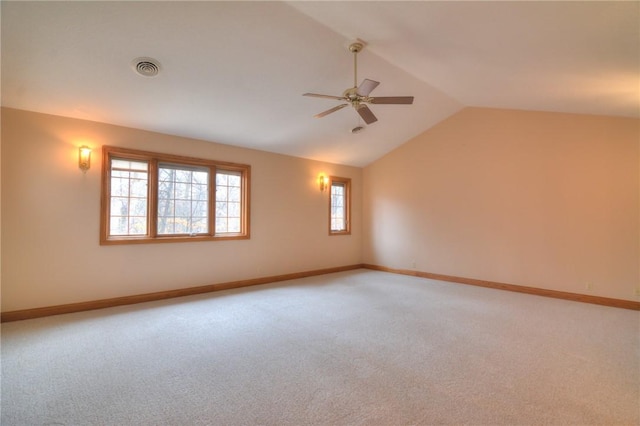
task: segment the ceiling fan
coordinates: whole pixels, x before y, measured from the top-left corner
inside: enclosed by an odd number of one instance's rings
[[[377,121],[376,117],[366,104],[412,104],[414,97],[410,96],[382,97],[370,97],[369,94],[381,83],[368,79],[364,79],[361,84],[357,87],[357,54],[364,48],[364,43],[360,42],[353,42],[349,47],[349,51],[354,54],[354,86],[344,91],[342,96],[335,96],[312,93],[304,93],[303,96],[331,99],[343,101],[344,103],[318,114],[313,117],[317,118],[321,118],[350,105],[355,109],[367,125]]]

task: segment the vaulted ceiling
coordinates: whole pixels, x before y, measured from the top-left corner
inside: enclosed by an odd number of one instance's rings
[[[366,165],[467,106],[489,107],[634,117],[640,116],[640,2],[373,2],[365,1],[307,2],[150,2],[53,2],[1,1],[2,106],[121,125],[313,159],[359,166]],[[302,97],[305,92],[339,95],[353,85],[353,58],[347,47],[357,38],[368,43],[358,57],[358,81],[367,78],[381,82],[371,96],[414,95],[414,105],[370,105],[379,121],[366,126],[352,108],[345,108],[318,120],[312,116],[341,103],[335,100]],[[132,61],[139,57],[152,57],[160,63],[160,74],[154,78],[143,77],[133,72]],[[353,135],[351,128],[364,125],[365,131]]]

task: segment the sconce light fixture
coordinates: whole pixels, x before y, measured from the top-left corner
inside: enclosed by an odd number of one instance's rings
[[[79,148],[78,167],[85,173],[87,172],[86,171],[90,169],[91,149],[87,146],[84,145]]]
[[[324,192],[327,187],[328,187],[329,183],[329,179],[327,175],[323,173],[319,173],[317,181],[318,181],[318,185],[321,192]]]

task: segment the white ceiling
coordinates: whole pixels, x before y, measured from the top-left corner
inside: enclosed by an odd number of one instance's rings
[[[337,163],[364,166],[466,106],[475,106],[640,117],[640,2],[179,2],[57,2],[1,1],[2,106],[116,124]],[[382,82],[371,96],[415,96],[414,105],[371,105],[379,121],[354,135],[349,130],[360,124],[357,112],[348,107],[319,120],[312,117],[340,102],[300,96],[306,92],[340,95],[353,84],[353,59],[346,47],[358,37],[368,43],[359,57],[358,81],[367,78]],[[132,72],[131,61],[142,56],[155,58],[161,63],[161,73],[155,78],[144,78]]]

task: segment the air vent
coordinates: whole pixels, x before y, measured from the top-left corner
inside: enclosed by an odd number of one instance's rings
[[[155,77],[159,72],[160,68],[160,64],[155,59],[143,57],[144,58],[137,58],[132,61],[132,65],[135,71],[140,75],[146,77]]]

